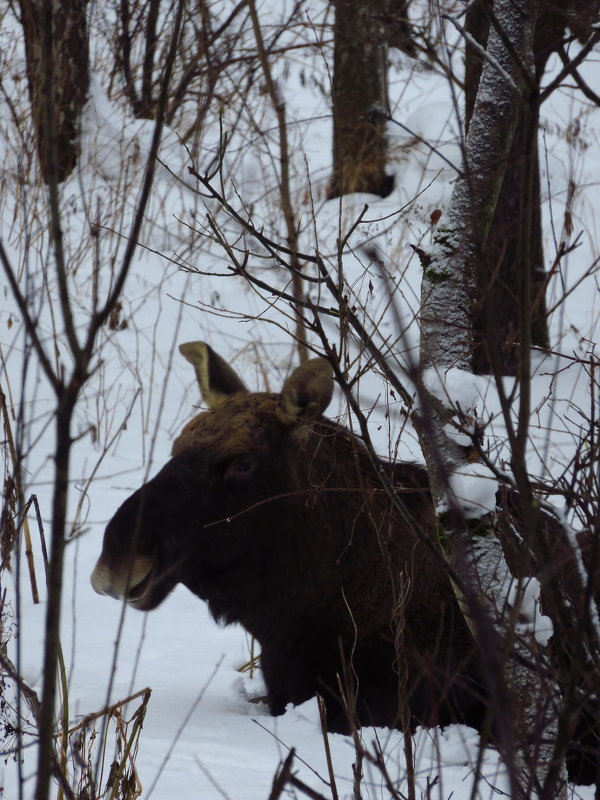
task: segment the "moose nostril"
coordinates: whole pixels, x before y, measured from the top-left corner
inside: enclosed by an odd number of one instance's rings
[[[109,596],[119,600],[119,595],[113,587],[110,578],[110,574],[107,568],[99,561],[96,565],[90,577],[90,582],[93,588],[98,594]]]
[[[118,600],[121,599],[119,594],[111,587],[107,587],[103,590],[99,592],[100,594],[111,597]],[[97,588],[96,591],[98,591]]]

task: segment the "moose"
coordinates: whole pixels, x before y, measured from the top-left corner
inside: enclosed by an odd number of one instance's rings
[[[346,732],[354,723],[390,726],[444,725],[457,720],[481,729],[486,715],[487,693],[474,638],[457,601],[437,538],[436,519],[425,470],[416,464],[375,462],[360,439],[340,424],[323,417],[333,393],[332,368],[324,358],[303,363],[286,379],[281,393],[250,392],[231,367],[204,342],[181,344],[180,351],[193,366],[207,409],[189,421],[174,442],[170,462],[123,503],[106,527],[102,552],[90,579],[94,589],[146,612],[157,607],[179,582],[206,602],[216,622],[239,623],[259,642],[269,711],[276,716],[318,694],[323,698],[329,731]],[[568,760],[573,778],[588,783],[595,781],[598,753]],[[381,470],[393,486],[400,505],[382,487]]]

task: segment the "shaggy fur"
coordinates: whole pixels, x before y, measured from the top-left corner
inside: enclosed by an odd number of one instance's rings
[[[134,552],[150,556],[156,566],[150,588],[134,605],[146,611],[157,606],[178,581],[207,602],[214,618],[227,624],[239,621],[261,644],[261,662],[272,714],[282,714],[289,703],[299,704],[319,691],[326,696],[331,728],[342,729],[347,725],[339,703],[340,645],[356,671],[363,721],[389,725],[398,722],[398,674],[396,666],[394,609],[402,595],[406,598],[397,618],[402,621],[410,708],[415,719],[428,725],[466,715],[465,672],[472,645],[439,557],[417,538],[416,527],[432,535],[435,525],[426,476],[420,467],[404,464],[386,467],[398,488],[413,524],[399,520],[359,442],[341,427],[321,420],[301,429],[280,423],[275,413],[278,395],[233,395],[221,408],[196,416],[176,441],[173,457],[165,467],[121,506],[107,527],[102,559],[113,573],[125,568],[132,555],[129,533],[139,529]]]
[[[355,693],[358,721],[380,725],[400,725],[403,711],[409,708],[411,727],[462,721],[480,728],[486,704],[473,642],[450,585],[436,540],[436,522],[425,471],[407,463],[373,465],[360,441],[342,427],[320,416],[332,391],[323,384],[320,364],[289,379],[282,394],[250,393],[205,345],[193,359],[205,396],[210,395],[212,409],[191,419],[175,442],[170,462],[120,507],[106,529],[102,554],[91,581],[98,591],[127,597],[129,604],[146,611],[156,607],[179,581],[207,603],[214,619],[226,624],[238,622],[261,643],[261,661],[271,714],[283,714],[288,703],[299,704],[318,693],[324,695],[330,730],[344,731],[348,726],[345,696]],[[378,477],[377,470],[385,470],[402,500],[403,512],[395,510]],[[595,755],[584,778],[594,775]]]

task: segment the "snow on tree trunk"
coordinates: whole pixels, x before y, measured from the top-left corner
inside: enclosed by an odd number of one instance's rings
[[[508,770],[514,799],[539,796],[566,797],[566,769],[551,769],[557,730],[555,707],[559,690],[540,676],[539,667],[546,660],[545,647],[537,642],[533,633],[518,625],[522,596],[507,597],[513,582],[496,532],[493,502],[485,504],[478,514],[464,491],[459,491],[456,475],[474,470],[464,449],[447,432],[452,426],[451,400],[441,391],[432,391],[431,374],[442,376],[454,367],[464,371],[464,381],[470,381],[473,346],[472,303],[476,288],[475,267],[491,226],[517,122],[520,104],[530,102],[534,91],[532,49],[535,0],[495,0],[494,13],[501,34],[493,25],[465,147],[463,167],[429,253],[420,252],[423,271],[421,321],[421,359],[426,378],[420,388],[420,408],[416,422],[428,469],[434,500],[440,516],[441,535],[449,562],[457,575],[456,592],[481,652],[483,676],[488,685],[494,725],[494,735]]]

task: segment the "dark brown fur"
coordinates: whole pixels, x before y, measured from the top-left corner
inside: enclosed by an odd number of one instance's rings
[[[360,695],[368,708],[371,685],[377,699],[371,712],[375,722],[391,724],[397,720],[397,676],[392,667],[395,660],[392,574],[401,574],[409,597],[405,607],[407,650],[414,655],[413,681],[425,671],[434,685],[409,687],[420,694],[415,716],[430,724],[449,712],[440,708],[448,676],[460,671],[457,659],[465,658],[470,638],[459,615],[454,614],[452,591],[438,559],[418,540],[410,525],[400,525],[358,441],[338,426],[318,421],[302,431],[279,422],[275,413],[277,395],[234,395],[219,409],[197,416],[178,440],[173,457],[157,475],[123,504],[106,529],[103,559],[114,572],[127,562],[130,543],[125,533],[140,528],[135,551],[150,555],[157,566],[152,589],[136,606],[146,611],[157,606],[178,581],[206,601],[216,620],[241,623],[261,644],[261,661],[272,713],[282,714],[287,703],[301,703],[319,691],[329,696],[338,694],[339,636],[347,656],[359,665]],[[410,513],[431,532],[435,523],[425,473],[419,467],[405,464],[391,471]],[[250,480],[236,472],[245,461],[255,473]],[[330,714],[340,711],[330,702]]]
[[[119,508],[106,529],[102,555],[91,582],[98,591],[127,597],[129,603],[144,611],[157,607],[179,581],[207,603],[214,618],[227,624],[238,622],[260,642],[262,667],[272,714],[283,714],[288,703],[299,704],[319,692],[325,697],[330,730],[346,730],[347,721],[340,695],[345,692],[340,650],[351,667],[358,686],[357,713],[362,723],[398,725],[404,696],[414,724],[443,724],[455,720],[480,726],[485,705],[471,635],[460,613],[435,540],[436,523],[425,472],[414,464],[381,464],[403,500],[405,515],[394,510],[361,442],[342,427],[320,416],[329,399],[313,386],[314,376],[286,383],[282,394],[245,393],[229,374],[220,382],[223,392],[211,389],[219,382],[204,363],[199,379],[212,409],[194,417],[174,443],[172,460]]]

